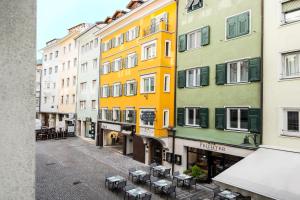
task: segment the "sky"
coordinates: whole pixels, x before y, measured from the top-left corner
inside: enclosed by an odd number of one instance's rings
[[[102,21],[108,16],[112,16],[116,10],[126,10],[126,6],[130,0],[37,0],[37,59],[40,59],[42,56],[39,50],[44,47],[46,42],[51,40],[55,38],[60,38],[67,34],[67,29],[82,22],[93,23],[97,21]]]

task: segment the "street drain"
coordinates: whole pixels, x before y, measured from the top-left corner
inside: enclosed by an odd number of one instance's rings
[[[48,166],[57,164],[55,163],[47,163],[46,165]]]
[[[81,183],[81,181],[77,181],[73,182],[73,185],[77,185]]]

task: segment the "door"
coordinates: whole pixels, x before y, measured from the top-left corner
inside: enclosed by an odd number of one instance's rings
[[[133,138],[133,159],[143,163],[145,163],[145,146],[142,138],[138,136],[134,135]]]
[[[160,142],[156,140],[152,139],[151,138],[150,145],[150,154],[151,152],[150,159],[151,157],[150,161],[151,163],[155,162],[161,164],[162,164],[162,146]]]

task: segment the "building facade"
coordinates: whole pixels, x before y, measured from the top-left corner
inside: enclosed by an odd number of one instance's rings
[[[176,38],[176,2],[172,0],[150,0],[143,3],[143,1],[132,1],[127,5],[131,12],[126,13],[118,10],[114,15],[106,20],[109,24],[98,33],[101,40],[101,54],[100,105],[99,142],[100,146],[112,146],[118,148],[126,155],[133,155],[134,159],[147,164],[154,161],[163,163],[164,153],[167,148],[168,142],[168,127],[173,125],[174,121],[174,85]]]
[[[103,26],[103,24],[99,24],[93,26],[82,33],[76,38],[76,42],[79,48],[78,64],[77,77],[78,82],[77,86],[76,117],[77,115],[76,132],[77,136],[85,138],[90,138],[95,139],[95,134],[97,127],[98,118],[99,80],[99,63],[100,47],[100,43],[98,39],[94,34],[97,31]]]
[[[42,73],[42,61],[40,60],[38,60],[36,66],[36,78],[35,85],[36,83],[35,88],[36,88],[35,91],[35,98],[36,112],[36,116],[37,120],[39,118],[39,114],[41,109],[40,107],[41,103],[41,89]]]
[[[221,2],[217,0],[178,0],[178,36],[177,67],[176,110],[177,123],[175,133],[175,147],[174,158],[171,151],[167,152],[167,160],[175,171],[183,171],[195,165],[201,168],[204,173],[202,180],[207,181],[254,151],[261,142],[261,75],[262,9],[261,0],[247,1],[237,1],[225,0]],[[174,139],[170,137],[169,142],[172,147]]]

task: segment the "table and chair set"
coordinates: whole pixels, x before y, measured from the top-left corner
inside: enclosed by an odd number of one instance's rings
[[[65,139],[69,136],[68,135],[67,131],[56,131],[55,128],[42,127],[41,129],[35,131],[36,136],[36,140],[40,140],[57,139],[55,140],[61,139]]]

